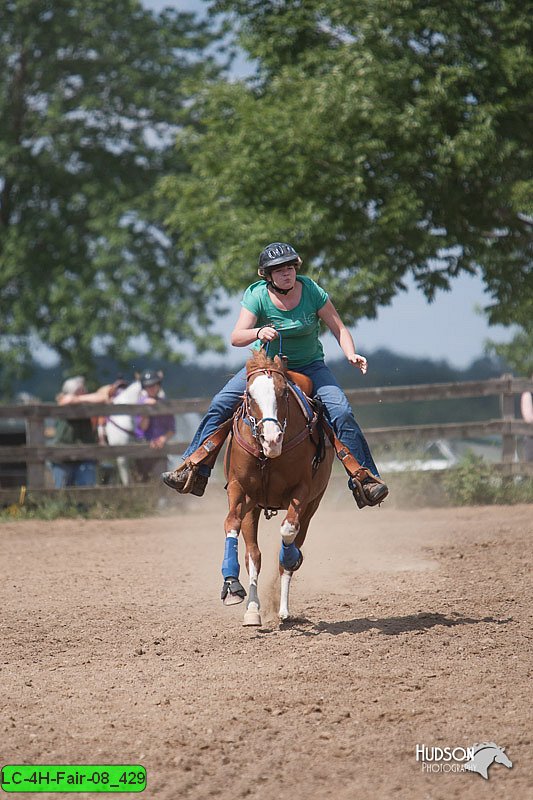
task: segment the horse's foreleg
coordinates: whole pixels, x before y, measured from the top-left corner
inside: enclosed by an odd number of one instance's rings
[[[282,541],[279,555],[280,569],[294,571],[300,566],[302,558],[301,554],[295,542],[300,530],[301,522],[301,516],[306,507],[307,496],[308,492],[307,488],[302,488],[301,492],[296,492],[290,503],[286,516],[281,526],[281,535]]]
[[[301,551],[295,542],[300,530],[300,516],[302,505],[300,498],[294,497],[291,502],[286,516],[281,526],[281,536],[282,540],[279,555],[279,564],[281,580],[279,617],[282,621],[289,617],[289,593],[292,574],[301,565],[303,558]]]
[[[243,536],[246,546],[246,565],[249,577],[249,595],[243,622],[244,626],[261,626],[260,605],[258,593],[258,578],[261,567],[261,554],[257,542],[257,533],[259,518],[261,511],[259,507],[253,507],[246,515],[243,521]]]
[[[281,582],[280,589],[280,598],[279,619],[284,620],[289,619],[289,599],[290,585],[293,573],[300,567],[303,561],[303,555],[300,549],[305,539],[310,521],[320,502],[323,493],[306,506],[302,512],[300,505],[295,508],[297,512],[297,528],[294,532],[296,525],[288,521],[289,513],[281,528],[282,540],[279,557]]]
[[[238,557],[238,536],[241,529],[242,521],[245,511],[245,495],[237,481],[232,481],[228,486],[228,493],[229,511],[224,524],[226,537],[225,542],[224,558],[222,564],[222,573],[224,580],[221,595],[224,605],[232,605],[242,603],[247,594],[239,580],[240,568]]]

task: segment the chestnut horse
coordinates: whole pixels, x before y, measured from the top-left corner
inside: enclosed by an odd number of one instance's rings
[[[247,384],[243,403],[235,415],[232,434],[226,450],[225,465],[229,511],[225,521],[226,547],[222,570],[224,578],[222,598],[227,605],[242,602],[246,594],[239,581],[238,536],[241,531],[245,544],[245,562],[249,577],[249,593],[243,625],[261,625],[260,608],[257,586],[261,563],[261,555],[258,545],[258,523],[262,509],[268,519],[280,509],[288,510],[281,525],[281,541],[279,564],[281,578],[280,619],[287,619],[289,615],[289,590],[292,573],[300,567],[303,557],[300,549],[305,539],[309,524],[319,505],[329,480],[334,452],[328,438],[322,434],[320,416],[310,406],[302,392],[294,388],[282,359],[278,355],[271,361],[263,351],[258,351],[247,363]]]

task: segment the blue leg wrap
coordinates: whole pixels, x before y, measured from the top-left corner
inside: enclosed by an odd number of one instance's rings
[[[238,559],[238,538],[233,536],[227,536],[225,542],[225,546],[224,557],[222,565],[222,574],[225,579],[231,577],[239,578],[240,567]]]
[[[279,562],[285,569],[290,570],[295,566],[300,558],[301,554],[297,546],[293,543],[286,545],[282,542],[279,554]]]

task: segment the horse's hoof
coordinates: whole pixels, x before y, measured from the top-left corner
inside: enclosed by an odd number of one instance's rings
[[[243,626],[262,626],[261,617],[259,613],[256,609],[248,609],[244,615]]]
[[[223,600],[223,604],[226,606],[230,606],[239,604],[244,601],[244,597],[234,594],[228,593]]]
[[[221,593],[221,598],[224,605],[229,606],[241,603],[246,598],[246,592],[244,588],[237,578],[230,577],[225,579],[223,585]]]
[[[279,618],[280,622],[284,622],[288,620],[290,616],[288,612],[280,612],[278,616],[279,616]]]

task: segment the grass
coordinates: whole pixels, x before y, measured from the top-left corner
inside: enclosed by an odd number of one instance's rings
[[[77,492],[71,494],[67,492],[59,492],[54,495],[47,493],[42,494],[29,492],[24,504],[13,503],[0,509],[0,522],[19,520],[52,520],[61,518],[72,519],[91,519],[100,520],[126,518],[139,518],[176,511],[176,499],[169,493],[162,494],[159,488],[139,486],[127,491],[117,488],[117,493],[107,490],[105,499],[96,491]]]

